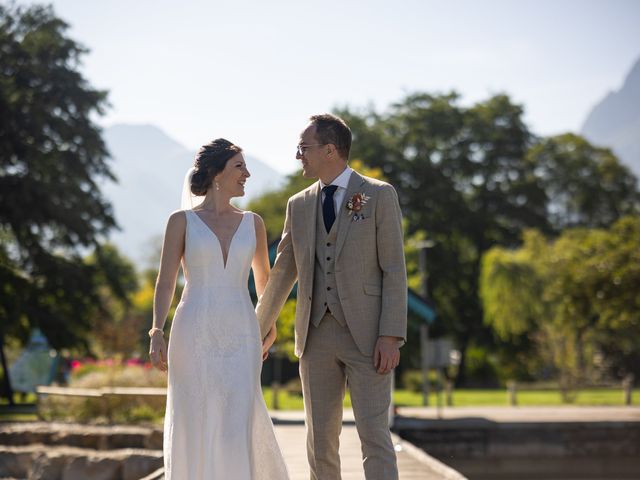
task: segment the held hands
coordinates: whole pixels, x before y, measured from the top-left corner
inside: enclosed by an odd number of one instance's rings
[[[164,337],[161,332],[156,332],[151,338],[150,345],[150,349],[149,354],[152,365],[160,370],[165,372],[168,370],[167,355],[167,349]]]
[[[263,361],[267,359],[269,350],[275,341],[277,337],[277,331],[275,323],[271,328],[266,336],[263,340],[262,345],[262,357]]]
[[[399,364],[400,357],[399,344],[398,338],[390,336],[380,336],[375,345],[373,358],[376,371],[380,374],[384,374],[388,373]]]

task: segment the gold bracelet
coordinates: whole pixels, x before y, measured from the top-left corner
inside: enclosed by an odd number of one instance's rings
[[[148,333],[148,334],[150,338],[154,335],[156,331],[162,332],[163,334],[163,329],[155,327],[151,329],[150,329]]]

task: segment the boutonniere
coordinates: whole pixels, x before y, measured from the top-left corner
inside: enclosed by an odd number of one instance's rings
[[[356,193],[347,201],[346,205],[347,213],[352,216],[352,219],[356,221],[363,218],[359,212],[361,211],[363,205],[366,204],[370,197],[363,193]]]

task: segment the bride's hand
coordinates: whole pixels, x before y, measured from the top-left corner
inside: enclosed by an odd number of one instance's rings
[[[149,354],[152,365],[160,370],[165,372],[168,370],[167,357],[167,350],[165,341],[163,335],[157,334],[151,338],[150,343],[150,349]]]
[[[262,350],[263,362],[268,356],[269,350],[275,341],[277,337],[277,329],[275,323],[271,328],[266,336],[263,340],[262,345]]]

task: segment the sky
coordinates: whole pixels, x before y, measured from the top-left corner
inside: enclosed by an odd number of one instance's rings
[[[608,92],[618,89],[640,54],[640,0],[439,0],[330,0],[310,2],[305,0],[204,1],[188,0],[53,0],[54,12],[70,24],[69,35],[91,51],[83,59],[82,71],[93,87],[109,90],[110,109],[97,122],[106,127],[116,123],[153,124],[191,150],[215,138],[225,137],[281,172],[290,173],[299,167],[294,155],[298,137],[310,115],[346,106],[352,109],[385,111],[390,104],[413,92],[445,93],[455,89],[465,106],[504,92],[525,108],[525,121],[535,134],[550,135],[571,131],[578,132],[589,110]]]

